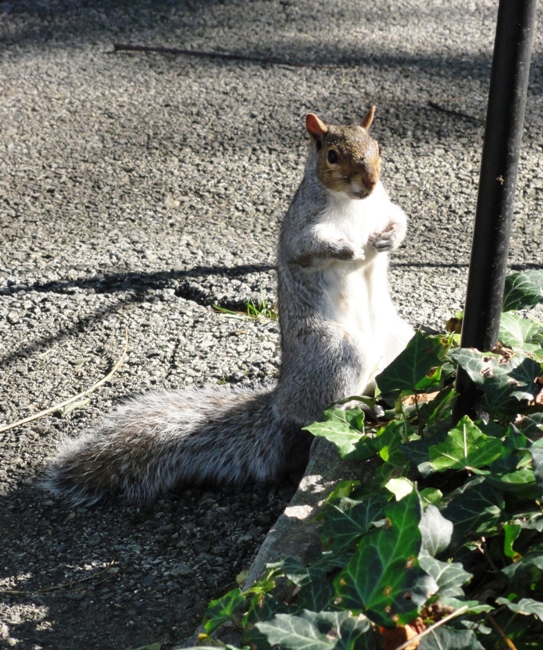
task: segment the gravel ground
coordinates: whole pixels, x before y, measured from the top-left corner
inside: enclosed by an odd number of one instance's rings
[[[497,3],[489,0],[377,0],[373,3],[306,0],[215,1],[131,0],[0,0],[0,357],[0,425],[16,421],[88,388],[108,373],[123,348],[125,327],[129,333],[128,353],[120,370],[85,403],[69,413],[52,415],[0,435],[0,646],[33,650],[128,649],[159,641],[165,648],[191,634],[209,600],[233,586],[295,488],[295,484],[232,492],[194,489],[162,498],[151,511],[113,506],[74,510],[42,493],[35,483],[62,436],[75,436],[126,395],[158,387],[176,388],[192,383],[255,382],[275,377],[278,366],[278,333],[275,321],[241,319],[213,312],[212,304],[236,310],[249,300],[273,302],[275,243],[279,221],[301,176],[306,147],[302,117],[309,110],[330,121],[353,121],[373,102],[379,106],[374,131],[383,146],[385,184],[411,217],[408,241],[394,256],[390,282],[401,312],[409,321],[437,327],[462,304],[468,264]],[[543,36],[539,28],[534,51],[511,254],[514,268],[540,265],[543,170]],[[259,61],[151,53],[114,52],[114,42],[244,54]]]

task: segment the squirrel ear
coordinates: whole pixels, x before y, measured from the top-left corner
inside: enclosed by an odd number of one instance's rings
[[[371,126],[373,121],[376,108],[376,106],[371,106],[370,108],[362,120],[361,119],[360,126],[361,126],[367,130],[369,130]]]
[[[306,128],[310,136],[316,140],[317,142],[321,142],[322,137],[328,132],[328,127],[314,114],[311,113],[306,116]]]

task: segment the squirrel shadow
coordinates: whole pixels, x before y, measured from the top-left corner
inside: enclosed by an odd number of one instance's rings
[[[41,646],[77,650],[83,647],[105,650],[110,648],[137,647],[160,640],[175,642],[191,633],[199,622],[210,599],[229,589],[236,574],[247,567],[268,529],[273,524],[294,492],[296,483],[274,489],[250,486],[244,490],[193,488],[180,493],[174,490],[156,502],[152,511],[138,507],[114,505],[74,508],[49,497],[35,486],[23,485],[0,498],[0,585],[0,611],[12,637],[19,640],[22,647]],[[240,512],[260,512],[259,521],[240,516]],[[34,612],[16,620],[20,607]]]
[[[26,345],[24,350],[10,353],[0,357],[0,368],[9,366],[15,359],[26,358],[48,347],[52,342],[63,340],[110,316],[112,311],[117,311],[131,304],[136,304],[148,300],[147,292],[172,287],[175,291],[175,295],[203,306],[217,305],[225,309],[236,310],[245,309],[245,304],[240,301],[225,299],[217,300],[212,294],[193,283],[191,279],[213,276],[224,276],[230,278],[236,278],[255,273],[267,273],[275,268],[271,264],[244,264],[235,267],[217,266],[199,266],[186,270],[157,271],[148,273],[142,272],[114,273],[75,279],[49,282],[36,282],[32,284],[9,284],[2,292],[8,295],[27,292],[37,292],[66,295],[73,295],[76,289],[91,290],[98,294],[123,294],[116,302],[97,309],[89,315],[79,319],[77,323],[61,327],[55,334],[37,337],[33,342]]]

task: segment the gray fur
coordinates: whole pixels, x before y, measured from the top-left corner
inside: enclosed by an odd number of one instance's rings
[[[325,407],[348,396],[370,390],[376,371],[400,352],[411,335],[411,328],[399,318],[389,296],[387,274],[387,251],[399,246],[405,234],[406,217],[390,200],[379,182],[367,198],[355,199],[328,189],[317,173],[318,149],[313,141],[303,179],[283,220],[278,251],[278,296],[281,332],[282,364],[277,388],[257,389],[223,386],[144,394],[126,401],[102,421],[97,429],[64,443],[42,482],[48,490],[68,496],[75,503],[92,504],[104,498],[118,497],[130,503],[146,503],[174,486],[206,483],[231,484],[275,481],[288,471],[302,469],[308,456],[311,437],[300,428],[320,418]],[[353,128],[353,152],[363,159],[364,151],[357,151],[361,127],[343,127],[342,134]],[[365,132],[361,142],[376,144]],[[377,167],[372,178],[379,177]]]

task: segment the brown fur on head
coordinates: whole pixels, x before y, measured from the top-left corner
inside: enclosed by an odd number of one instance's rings
[[[306,119],[306,128],[313,141],[317,157],[317,175],[324,186],[331,191],[344,192],[351,198],[364,198],[372,192],[380,177],[381,162],[379,145],[369,134],[369,129],[372,123],[376,107],[372,106],[358,125],[339,126],[325,125],[315,114],[307,114]]]

